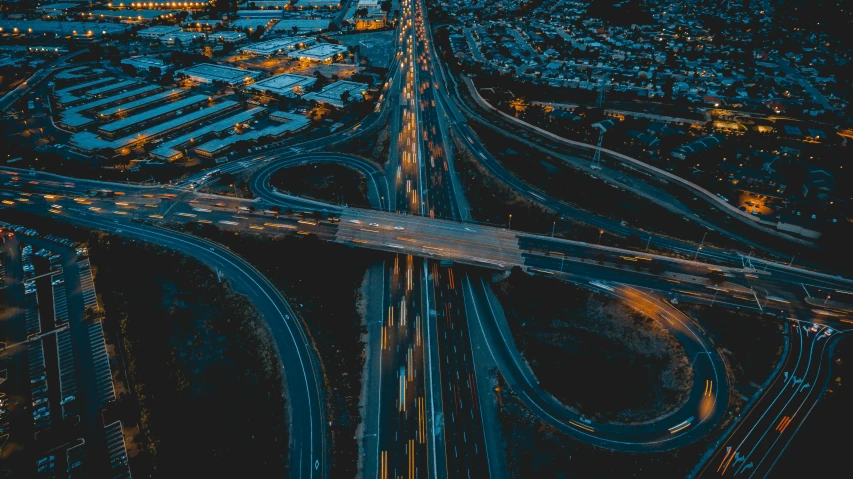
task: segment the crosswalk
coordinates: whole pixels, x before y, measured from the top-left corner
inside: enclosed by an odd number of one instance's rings
[[[103,327],[101,322],[96,322],[88,325],[88,331],[90,347],[93,359],[99,405],[102,407],[107,403],[115,400],[115,395],[108,355],[106,349]]]
[[[77,414],[76,400],[77,392],[77,384],[72,349],[71,334],[69,328],[56,333],[57,349],[59,368],[60,389],[63,418],[67,418]]]
[[[84,308],[92,307],[98,310],[97,298],[89,261],[88,260],[78,264],[82,296],[84,304]]]
[[[127,452],[123,434],[122,433],[122,425],[120,421],[115,422],[105,426],[106,440],[109,459],[111,466],[111,477],[114,479],[131,479],[131,474],[128,463]]]

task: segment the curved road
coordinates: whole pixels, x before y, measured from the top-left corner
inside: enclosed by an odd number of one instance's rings
[[[386,200],[389,196],[389,185],[383,170],[376,164],[357,156],[333,153],[311,153],[289,157],[272,162],[256,171],[250,179],[250,188],[257,197],[273,203],[280,203],[285,196],[275,190],[269,183],[271,176],[276,172],[281,169],[310,164],[338,164],[354,169],[365,178],[368,190],[368,199],[372,208],[386,211],[390,206]]]
[[[487,340],[488,352],[494,359],[505,379],[522,402],[544,422],[579,440],[610,449],[635,452],[647,452],[669,450],[692,443],[707,434],[717,424],[727,407],[729,391],[725,368],[721,358],[702,331],[685,315],[670,305],[632,287],[600,283],[593,288],[614,296],[636,309],[648,309],[650,315],[668,330],[683,346],[694,371],[693,384],[687,400],[675,411],[655,421],[638,425],[607,423],[594,423],[566,406],[540,387],[538,381],[518,351],[499,303],[484,278],[473,275],[465,279],[464,288],[473,314],[469,314],[472,324]]]
[[[302,329],[300,321],[283,296],[271,282],[250,264],[226,248],[210,241],[186,234],[158,227],[114,222],[92,215],[69,212],[60,218],[64,221],[69,221],[85,227],[119,234],[179,251],[200,261],[219,272],[228,279],[235,290],[247,297],[263,317],[270,331],[283,367],[288,400],[290,435],[289,471],[293,477],[314,479],[328,476],[328,464],[326,434],[325,391],[314,350]]]

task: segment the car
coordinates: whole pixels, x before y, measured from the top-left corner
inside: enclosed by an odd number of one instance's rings
[[[809,331],[813,332],[817,332],[819,328],[819,326],[817,323],[813,323],[809,329]]]
[[[369,226],[375,227],[379,227],[379,224],[377,223],[369,223]]]
[[[355,219],[351,219],[350,221],[349,219],[349,223],[356,224],[361,224],[361,221]]]
[[[395,226],[394,229],[400,231],[400,230],[404,230],[406,228],[399,226]]]
[[[831,328],[827,327],[824,332],[825,335],[828,336],[832,335],[834,331]]]

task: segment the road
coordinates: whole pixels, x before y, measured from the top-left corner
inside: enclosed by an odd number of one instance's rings
[[[217,271],[229,280],[234,289],[248,298],[261,314],[268,326],[282,362],[288,398],[291,448],[289,469],[295,477],[311,478],[328,476],[327,468],[328,464],[325,415],[325,394],[318,361],[296,315],[281,294],[272,283],[252,266],[235,254],[215,243],[185,234],[161,228],[125,222],[119,223],[97,216],[89,215],[84,217],[62,217],[80,226],[119,234],[179,251],[204,263]]]
[[[56,71],[56,69],[61,67],[65,62],[86,51],[85,49],[67,54],[46,65],[34,73],[30,78],[23,82],[17,87],[0,98],[0,112],[4,112],[20,99],[35,86]]]
[[[741,418],[729,436],[718,446],[713,455],[700,470],[697,477],[766,477],[786,451],[789,444],[824,392],[829,382],[831,370],[831,344],[842,336],[850,334],[850,330],[834,331],[824,326],[793,321],[788,325],[791,348],[780,372],[758,400]]]

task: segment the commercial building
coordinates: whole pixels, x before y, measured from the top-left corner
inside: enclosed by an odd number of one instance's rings
[[[187,145],[196,145],[200,144],[211,135],[220,135],[242,123],[249,122],[267,109],[260,107],[256,107],[216,121],[209,125],[200,128],[165,142],[160,145],[151,151],[151,155],[156,158],[170,161],[174,161],[181,158],[183,154],[181,150]]]
[[[167,64],[161,59],[145,56],[137,56],[133,57],[127,58],[121,60],[121,64],[128,65],[134,67],[137,72],[150,72],[153,68],[158,70],[160,75],[161,75],[169,71],[174,67],[170,64]]]
[[[198,32],[191,32],[181,31],[167,35],[161,38],[161,41],[169,45],[181,45],[185,46],[190,45],[197,41],[204,41],[206,37],[205,34]]]
[[[241,18],[231,22],[231,28],[235,30],[244,31],[254,31],[261,27],[266,31],[270,30],[275,25],[279,19],[278,17],[271,18],[269,17],[254,17],[252,18]]]
[[[208,39],[212,41],[227,43],[238,43],[247,40],[247,37],[245,33],[233,31],[226,31],[224,32],[213,32],[208,35]]]
[[[287,97],[292,98],[302,94],[316,83],[316,78],[298,75],[288,74],[281,74],[257,82],[250,85],[246,88],[247,90],[282,97]]]
[[[162,102],[169,101],[173,101],[188,94],[188,90],[174,89],[147,96],[96,112],[95,116],[99,119],[104,120],[108,120],[120,116],[126,116],[131,114],[136,111],[147,107],[151,107]]]
[[[112,77],[105,77],[78,84],[54,91],[57,104],[62,107],[72,104],[83,99],[83,94],[76,95],[75,93],[85,89],[116,80]]]
[[[283,19],[276,24],[272,30],[273,32],[296,33],[300,34],[318,32],[329,29],[330,19]]]
[[[76,9],[80,9],[81,5],[76,3],[55,3],[41,6],[36,9],[36,11],[44,16],[49,17],[61,15],[65,15],[67,11],[68,12]]]
[[[118,10],[94,10],[88,13],[89,19],[110,19],[130,23],[149,23],[157,19],[170,17],[177,13],[176,10],[127,10],[122,9]]]
[[[194,109],[210,101],[206,95],[192,95],[192,96],[168,103],[164,105],[127,117],[123,119],[102,125],[98,130],[101,135],[109,137],[115,137],[136,128],[144,126],[148,123],[158,121],[169,117],[182,115],[184,109]]]
[[[107,94],[114,91],[137,85],[139,82],[136,80],[124,80],[116,83],[111,84],[96,88],[88,91],[86,96],[90,98],[100,97],[102,95]]]
[[[197,154],[207,157],[214,157],[225,153],[237,143],[243,141],[256,141],[262,138],[272,138],[276,139],[281,137],[288,133],[296,132],[308,127],[310,121],[306,116],[281,113],[277,113],[277,121],[284,121],[281,125],[270,126],[260,130],[252,130],[240,135],[230,135],[226,137],[214,139],[199,146],[193,149]]]
[[[284,37],[248,45],[241,48],[241,53],[262,56],[270,56],[280,54],[285,54],[291,51],[311,45],[315,43],[315,39],[291,36],[292,37]]]
[[[109,150],[117,152],[143,144],[168,135],[177,133],[195,124],[218,116],[239,108],[239,103],[229,100],[152,126],[142,131],[114,140],[103,139],[91,132],[85,131],[73,134],[69,142],[69,146],[86,153],[92,153],[102,150]]]
[[[10,34],[15,35],[29,35],[35,37],[42,37],[46,34],[54,34],[60,37],[72,37],[80,41],[98,41],[106,39],[108,35],[118,35],[129,31],[132,26],[125,24],[84,22],[78,21],[64,22],[37,20],[0,20],[0,35]]]
[[[298,0],[296,7],[300,9],[340,9],[340,0]]]
[[[364,99],[364,95],[368,87],[368,84],[345,81],[338,81],[325,86],[321,91],[308,93],[302,97],[306,100],[312,100],[338,108],[343,108],[347,103],[358,102]],[[347,102],[344,101],[344,97],[347,97]]]
[[[179,76],[185,76],[191,80],[200,83],[222,83],[233,86],[240,84],[248,83],[260,76],[260,72],[213,64],[200,64],[174,72]]]
[[[299,50],[289,53],[288,56],[292,58],[298,58],[299,60],[321,62],[329,63],[331,62],[348,51],[347,47],[343,45],[324,43],[323,44],[319,44],[303,50]]]
[[[94,123],[94,119],[82,115],[83,112],[87,112],[99,108],[125,102],[143,95],[148,95],[162,88],[156,85],[147,85],[115,95],[72,107],[63,111],[59,123],[64,127],[75,131]]]
[[[152,26],[152,27],[140,30],[136,32],[137,37],[151,39],[159,39],[166,36],[182,31],[180,27],[162,25]]]

